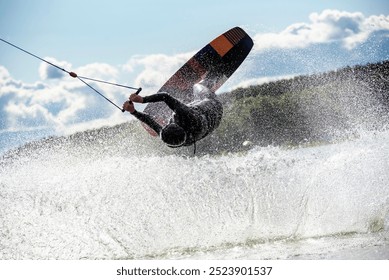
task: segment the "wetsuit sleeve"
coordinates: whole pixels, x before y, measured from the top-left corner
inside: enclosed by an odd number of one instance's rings
[[[160,134],[161,129],[162,131],[162,126],[158,123],[151,117],[148,115],[141,112],[135,111],[135,112],[131,114],[137,118],[137,119],[141,121],[147,125],[152,129],[158,134]]]
[[[159,93],[152,95],[143,97],[143,103],[144,103],[165,102],[168,107],[176,113],[185,115],[193,113],[192,112],[192,110],[186,105],[168,94],[164,93]]]

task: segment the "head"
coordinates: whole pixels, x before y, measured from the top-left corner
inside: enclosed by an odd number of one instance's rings
[[[171,123],[164,127],[161,131],[160,136],[163,142],[164,142],[170,147],[179,147],[183,145],[185,143],[186,139],[186,133],[184,129],[178,125],[174,123]]]

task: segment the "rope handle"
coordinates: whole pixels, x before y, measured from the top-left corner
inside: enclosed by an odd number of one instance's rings
[[[135,93],[137,95],[141,92],[142,88],[140,86]],[[123,114],[125,111],[123,108],[122,110]],[[132,103],[132,101],[129,102]]]

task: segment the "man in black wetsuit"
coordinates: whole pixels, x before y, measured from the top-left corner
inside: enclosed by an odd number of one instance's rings
[[[191,145],[202,139],[219,126],[223,112],[223,108],[221,102],[217,99],[216,94],[200,83],[194,86],[195,101],[186,105],[175,98],[166,93],[159,93],[144,97],[134,94],[130,95],[130,100],[123,103],[123,109],[128,111],[138,119],[146,124],[155,131],[168,146],[172,148]],[[137,103],[164,102],[174,113],[168,124],[164,128],[148,115],[141,112],[136,111],[134,107],[133,102]]]

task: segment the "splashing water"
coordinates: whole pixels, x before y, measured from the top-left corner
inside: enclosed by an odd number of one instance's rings
[[[389,131],[366,133],[357,139],[329,145],[288,149],[279,147],[256,147],[246,153],[191,158],[174,155],[102,155],[100,147],[86,151],[78,146],[76,140],[67,140],[75,145],[58,146],[41,150],[26,146],[30,156],[16,157],[0,165],[0,259],[113,259],[136,258],[248,258],[291,258],[304,254],[317,259],[331,247],[341,248],[346,240],[352,240],[350,246],[355,249],[370,246],[389,247],[388,229],[389,209]],[[359,240],[355,235],[367,237]]]

